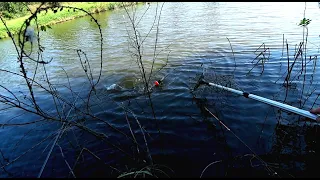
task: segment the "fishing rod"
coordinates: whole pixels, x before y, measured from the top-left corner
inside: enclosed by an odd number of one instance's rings
[[[320,118],[319,115],[313,114],[308,111],[301,109],[285,104],[272,100],[259,96],[245,92],[244,92],[227,87],[223,86],[213,83],[204,81],[202,75],[202,78],[200,78],[194,89],[194,90],[200,86],[202,84],[215,87],[240,95],[244,96],[244,97],[259,101],[266,104],[277,107],[302,116],[309,118],[318,122],[320,122]]]

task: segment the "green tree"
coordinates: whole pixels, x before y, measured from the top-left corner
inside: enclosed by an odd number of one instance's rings
[[[0,2],[0,11],[3,16],[8,19],[10,19],[22,16],[26,14],[27,12],[27,7],[25,3],[21,2]]]

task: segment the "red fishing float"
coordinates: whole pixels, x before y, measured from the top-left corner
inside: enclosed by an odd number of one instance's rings
[[[157,81],[154,82],[155,86],[159,86],[159,82]]]

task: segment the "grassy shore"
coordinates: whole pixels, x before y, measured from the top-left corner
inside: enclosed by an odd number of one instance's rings
[[[41,12],[38,16],[38,24],[41,25],[50,25],[70,20],[86,15],[86,13],[79,11],[73,12],[72,10],[68,11],[69,10],[65,9],[61,11],[57,11],[57,13],[53,13],[51,10],[46,13],[45,12]],[[111,10],[121,7],[122,3],[120,2],[64,2],[60,5],[70,6],[74,7],[81,8],[91,13],[96,13],[104,11]],[[12,34],[16,34],[20,30],[21,26],[24,22],[31,15],[26,15],[28,16],[21,17],[19,18],[6,21],[6,23],[8,27]],[[5,27],[1,21],[0,22],[0,39],[8,37],[7,31]],[[37,7],[37,5],[34,5],[29,7],[33,12]]]

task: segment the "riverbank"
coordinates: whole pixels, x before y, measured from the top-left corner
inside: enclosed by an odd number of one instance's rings
[[[38,23],[40,26],[43,25],[51,25],[71,20],[76,18],[81,17],[86,15],[86,13],[82,11],[77,11],[73,12],[73,11],[66,9],[61,10],[63,11],[58,11],[55,13],[51,10],[46,13],[45,12],[41,12],[38,16]],[[81,8],[91,13],[98,13],[100,12],[113,10],[122,7],[122,2],[68,2],[64,2],[60,4],[64,6],[69,6],[79,8]],[[21,27],[21,26],[24,22],[30,15],[6,21],[6,23],[8,27],[12,34],[14,34],[18,33]],[[7,31],[5,27],[1,21],[0,24],[0,39],[2,39],[8,37]],[[30,7],[31,11],[33,11],[38,7],[35,5]]]

